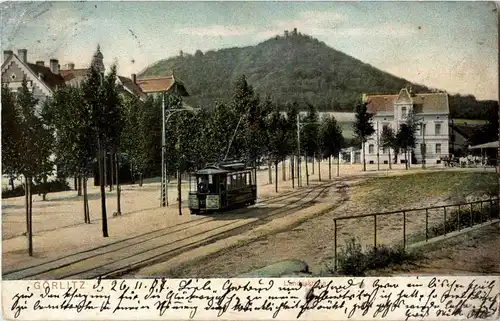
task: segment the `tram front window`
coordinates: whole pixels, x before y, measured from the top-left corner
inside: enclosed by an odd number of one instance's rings
[[[209,180],[208,175],[203,175],[199,177],[198,178],[198,192],[201,193],[208,193],[209,189]]]

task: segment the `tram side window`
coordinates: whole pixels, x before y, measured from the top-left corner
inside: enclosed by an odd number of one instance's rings
[[[208,185],[210,193],[216,193],[216,187],[214,183],[214,179],[213,175],[209,175],[209,180]]]
[[[229,174],[227,177],[227,190],[228,190],[232,189],[231,180],[232,182],[231,177]]]

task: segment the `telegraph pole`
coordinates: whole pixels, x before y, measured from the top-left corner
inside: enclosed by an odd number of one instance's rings
[[[301,181],[301,163],[300,144],[300,122],[299,118],[300,114],[299,112],[297,115],[297,145],[298,149],[297,174],[298,181],[297,183],[300,188],[302,186]]]
[[[162,156],[162,168],[161,172],[162,174],[161,183],[161,187],[160,206],[163,207],[168,206],[167,176],[166,169],[166,131],[165,107],[165,92],[162,92]]]

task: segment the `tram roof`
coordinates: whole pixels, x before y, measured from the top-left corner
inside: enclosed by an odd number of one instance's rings
[[[213,166],[209,166],[211,167],[206,167],[197,171],[196,174],[199,175],[207,175],[222,174],[229,173],[230,171]]]

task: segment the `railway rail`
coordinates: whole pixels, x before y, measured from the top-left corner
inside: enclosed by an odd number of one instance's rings
[[[12,270],[4,270],[3,279],[76,279],[109,278],[121,276],[149,265],[164,261],[195,248],[206,245],[253,228],[290,213],[312,206],[329,189],[341,181],[331,181],[284,194],[264,200],[251,207],[228,212],[221,215],[217,214],[209,216],[196,215],[191,221],[145,233],[91,249],[53,259],[34,265]],[[277,203],[286,203],[275,209],[267,207]]]

